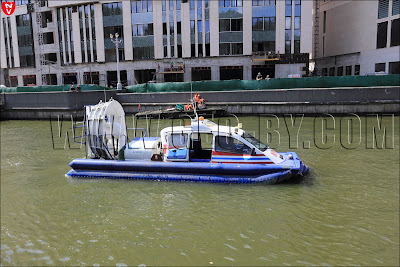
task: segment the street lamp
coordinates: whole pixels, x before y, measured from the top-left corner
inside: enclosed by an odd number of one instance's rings
[[[118,52],[119,46],[122,42],[123,41],[119,39],[119,34],[117,33],[115,33],[115,39],[113,35],[114,34],[110,34],[110,39],[115,45],[116,49],[117,67],[117,89],[120,90],[122,89],[122,86],[120,78],[119,63],[119,50]]]

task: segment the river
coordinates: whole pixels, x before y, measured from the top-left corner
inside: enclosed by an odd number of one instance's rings
[[[393,142],[383,149],[367,148],[367,133],[362,126],[360,144],[351,148],[341,145],[343,129],[340,118],[336,119],[335,129],[325,136],[327,143],[312,140],[322,135],[314,130],[319,121],[314,118],[304,117],[299,132],[298,148],[292,148],[296,143],[291,135],[291,150],[284,119],[279,119],[280,144],[272,131],[271,143],[278,144],[277,151],[295,151],[310,168],[311,174],[300,182],[275,185],[236,185],[96,179],[75,179],[64,177],[70,168],[68,164],[73,158],[84,157],[84,149],[63,149],[64,139],[55,138],[56,150],[52,146],[49,121],[1,121],[1,265],[54,265],[161,266],[217,265],[249,266],[356,265],[383,266],[399,265],[399,117],[394,118]],[[242,117],[243,128],[266,140],[265,129],[258,130],[259,119],[264,128],[265,121],[256,117]],[[152,133],[170,123],[165,121],[151,123]],[[146,122],[140,121],[139,126],[147,127]],[[64,124],[62,132],[68,127]],[[133,124],[129,116],[128,123]]]

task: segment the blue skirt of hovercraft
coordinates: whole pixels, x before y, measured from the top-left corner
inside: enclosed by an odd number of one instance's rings
[[[289,179],[294,176],[307,174],[309,170],[307,166],[301,162],[295,153],[290,152],[285,155],[291,154],[294,159],[285,161],[283,164],[233,164],[211,163],[183,162],[132,161],[122,161],[91,159],[75,159],[69,164],[73,169],[66,174],[71,177],[88,178],[132,179],[143,180],[170,181],[204,182],[219,183],[260,183],[273,184],[282,182]]]

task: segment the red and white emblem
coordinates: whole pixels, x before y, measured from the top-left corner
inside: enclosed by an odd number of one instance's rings
[[[15,6],[16,7],[14,2],[4,2],[3,1],[2,6],[3,13],[9,16],[13,14],[15,10]]]

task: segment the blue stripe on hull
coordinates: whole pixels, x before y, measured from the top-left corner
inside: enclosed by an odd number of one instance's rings
[[[72,170],[68,172],[67,176],[81,178],[98,178],[125,179],[146,180],[161,181],[198,182],[221,183],[244,184],[260,183],[267,184],[274,184],[282,182],[288,179],[292,176],[290,170],[274,173],[253,177],[236,177],[214,176],[202,175],[180,174],[147,173],[137,173],[117,172],[99,171],[77,170]]]

